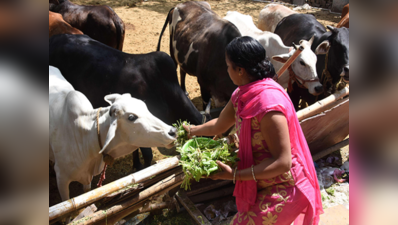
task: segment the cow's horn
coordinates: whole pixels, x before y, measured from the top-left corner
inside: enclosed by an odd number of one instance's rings
[[[294,50],[298,50],[299,46],[298,46],[293,42],[292,41],[293,47],[296,49]]]
[[[336,32],[337,32],[335,27],[328,25],[327,24],[327,28],[331,31],[335,33]]]
[[[309,41],[309,45],[311,46],[314,40],[315,34],[314,34]]]

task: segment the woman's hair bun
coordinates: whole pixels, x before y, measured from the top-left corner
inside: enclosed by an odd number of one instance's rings
[[[266,52],[262,45],[256,40],[252,38],[247,36],[239,37],[234,39],[227,45],[226,50],[227,55],[229,60],[233,62],[235,66],[243,67],[252,78],[252,81],[259,80],[266,78],[275,78],[275,71],[273,66],[270,61],[266,57]]]

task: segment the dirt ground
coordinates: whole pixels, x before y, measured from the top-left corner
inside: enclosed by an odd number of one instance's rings
[[[126,24],[126,33],[123,51],[128,53],[135,54],[148,53],[156,50],[160,32],[164,24],[167,14],[171,8],[182,1],[163,0],[151,0],[140,2],[136,0],[72,0],[72,2],[83,5],[110,5]],[[224,17],[227,11],[237,11],[241,13],[251,15],[256,25],[259,13],[266,3],[247,1],[225,0],[219,1],[208,1],[213,9],[219,16]],[[113,166],[107,169],[105,184],[120,178],[134,172],[132,169],[132,155],[126,157],[122,160],[118,160]],[[340,21],[340,16],[335,14],[331,14],[327,11],[324,11],[311,9],[298,11],[302,13],[312,13],[324,25],[335,25]],[[186,81],[187,90],[196,107],[200,110],[202,110],[199,86],[194,76],[187,76]],[[50,206],[62,202],[57,190],[54,172],[50,165]],[[83,193],[81,184],[74,182],[70,186],[70,198],[74,197]],[[164,33],[161,44],[161,50],[169,54],[169,34],[167,28]],[[154,156],[153,163],[160,159],[168,157],[162,154],[155,148],[153,148]],[[92,183],[92,188],[95,188],[99,176],[95,176]]]

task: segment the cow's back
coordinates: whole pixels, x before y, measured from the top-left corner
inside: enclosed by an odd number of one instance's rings
[[[78,90],[84,93],[91,102],[94,107],[107,106],[107,104],[103,99],[104,96],[111,93],[125,93],[121,91],[116,92],[120,85],[118,81],[122,74],[130,71],[124,71],[127,58],[125,53],[116,50],[99,42],[95,41],[86,35],[65,35],[56,35],[50,38],[49,45],[49,64],[59,68],[67,80]],[[141,82],[137,80],[127,81],[128,82]],[[129,68],[133,73],[135,68]]]
[[[310,14],[292,14],[282,19],[278,24],[275,30],[275,34],[279,35],[283,42],[287,46],[291,46],[293,42],[297,44],[302,40],[308,40],[314,35],[315,35],[313,44],[311,49],[315,52],[316,45],[319,41],[322,35],[327,32],[324,26],[318,22],[314,16]]]
[[[171,54],[185,72],[191,75],[198,77],[198,81],[201,87],[202,98],[204,98],[203,93],[210,93],[214,100],[225,104],[229,99],[236,87],[233,83],[228,74],[225,59],[225,47],[236,37],[241,36],[240,32],[233,24],[217,15],[205,3],[187,2],[177,5],[173,12],[173,20],[170,25],[173,32],[171,39],[175,44],[176,51],[172,51]]]
[[[288,16],[292,14],[296,14],[296,12],[292,10],[285,6],[278,4],[267,4],[260,12],[258,22],[258,28],[261,30],[265,31],[274,32],[276,27],[278,24],[283,18]]]
[[[164,122],[170,124],[174,123],[179,119],[188,120],[195,124],[200,124],[201,116],[187,96],[186,97],[179,85],[176,73],[176,68],[172,59],[165,52],[154,52],[146,54],[132,55],[121,52],[92,39],[85,35],[57,35],[50,38],[49,51],[50,65],[54,65],[60,69],[68,81],[78,90],[85,94],[95,108],[108,105],[102,98],[106,95],[112,93],[130,93],[131,96],[145,101],[150,112]]]
[[[88,111],[92,110],[91,104],[85,96],[80,92],[75,90],[72,85],[68,82],[57,68],[50,66],[49,69],[49,97],[50,119],[50,128],[52,124],[57,124],[64,121],[61,117],[67,114],[76,117],[81,114]]]
[[[72,26],[80,30],[85,34],[98,41],[116,49],[122,50],[125,34],[125,27],[123,22],[117,14],[113,10],[111,7],[105,5],[99,6],[92,6],[80,5],[74,4],[66,0],[65,2],[53,8],[54,12],[58,12],[63,16],[64,20]]]
[[[49,37],[50,37],[57,34],[84,34],[81,31],[73,27],[65,21],[63,19],[61,14],[49,11]]]

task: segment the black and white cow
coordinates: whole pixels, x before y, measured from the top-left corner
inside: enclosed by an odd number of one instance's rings
[[[331,26],[326,27],[331,31],[327,31],[323,25],[319,23],[313,15],[307,14],[292,14],[282,19],[277,26],[274,32],[279,35],[283,41],[285,45],[291,44],[292,42],[296,43],[303,39],[308,39],[315,35],[315,38],[311,49],[317,54],[317,65],[316,63],[318,77],[323,85],[324,93],[316,97],[308,94],[306,90],[299,88],[296,83],[293,86],[293,91],[289,94],[293,103],[297,111],[300,98],[304,100],[309,104],[313,104],[317,99],[319,100],[334,92],[336,88],[336,84],[342,79],[347,83],[349,82],[349,31],[346,27],[340,28],[335,28]],[[326,71],[325,69],[325,65],[327,65]]]
[[[67,81],[77,90],[85,94],[95,108],[107,106],[107,104],[102,97],[110,93],[130,93],[132,97],[143,100],[152,114],[164,122],[170,125],[178,120],[186,120],[193,124],[202,124],[206,119],[210,119],[210,115],[204,116],[198,111],[190,100],[181,89],[178,82],[175,65],[170,57],[164,52],[154,52],[146,54],[127,54],[103,44],[85,35],[74,35],[62,34],[51,37],[49,41],[49,64],[56,67],[60,70]],[[152,159],[151,148],[143,151],[145,166],[149,166]],[[134,155],[134,167],[140,169],[141,165],[138,159],[138,150],[136,155]]]
[[[206,2],[185,2],[178,5],[170,10],[160,35],[157,49],[159,52],[161,38],[166,27],[169,25],[170,41],[170,54],[176,65],[180,65],[181,86],[186,93],[185,80],[186,73],[197,77],[201,90],[201,95],[205,105],[210,102],[210,98],[213,98],[216,107],[222,107],[227,103],[237,86],[234,85],[227,72],[227,66],[225,60],[225,49],[228,43],[236,37],[241,36],[239,30],[230,22],[220,17],[212,11],[210,5]]]

